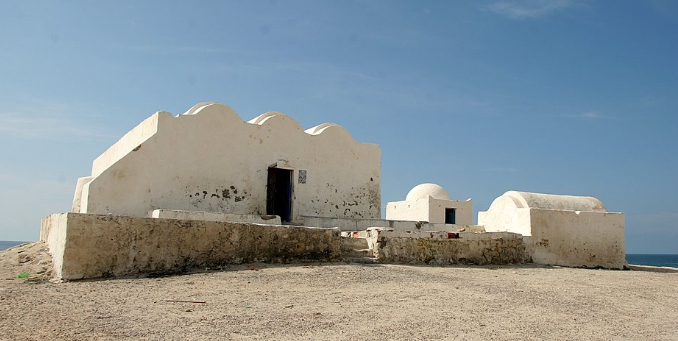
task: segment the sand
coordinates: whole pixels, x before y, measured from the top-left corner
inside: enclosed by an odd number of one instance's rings
[[[342,263],[277,265],[257,264],[234,266],[217,271],[197,271],[190,274],[159,278],[126,278],[58,283],[50,282],[50,260],[43,243],[31,243],[0,252],[0,340],[226,340],[230,339],[363,340],[441,339],[466,340],[678,340],[678,272],[592,270],[528,265],[491,267],[441,267]],[[16,278],[22,272],[30,273],[28,278]]]

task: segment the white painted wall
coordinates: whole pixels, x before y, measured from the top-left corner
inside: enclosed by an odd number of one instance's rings
[[[524,236],[531,236],[530,212],[530,208],[520,203],[514,197],[507,195],[502,195],[493,201],[487,212],[478,212],[478,225],[484,226],[486,231],[491,232],[512,232],[521,234]]]
[[[456,208],[456,224],[463,225],[472,225],[472,199],[464,201],[435,199],[431,197],[409,201],[388,202],[386,209],[386,219],[391,220],[424,221],[437,224],[445,224],[445,208]]]
[[[412,201],[408,201],[388,202],[386,208],[386,219],[390,220],[424,221],[429,222],[429,203],[427,199],[419,199]]]
[[[455,224],[462,225],[472,225],[473,216],[472,203],[472,199],[467,199],[466,201],[450,200],[443,200],[431,198],[428,202],[429,206],[429,222],[432,223],[441,224],[445,223],[445,210],[448,208],[454,208],[456,211],[455,217],[456,219]]]
[[[280,225],[282,224],[280,216],[274,215],[248,215],[238,214],[216,213],[197,211],[173,210],[156,209],[148,213],[150,218],[172,219],[189,220],[214,221],[223,222],[235,222],[250,223],[272,225]]]
[[[107,213],[143,217],[150,211],[157,209],[180,210],[259,215],[266,214],[266,185],[268,168],[273,165],[293,170],[293,221],[301,215],[354,218],[380,218],[380,150],[378,145],[356,142],[346,130],[336,124],[323,124],[304,131],[297,122],[284,114],[273,112],[266,113],[246,123],[230,108],[219,103],[200,103],[184,114],[175,117],[165,112],[158,112],[135,128],[94,161],[91,181],[80,181],[74,200],[74,211],[82,213]],[[306,183],[299,183],[299,169],[307,172]]]
[[[395,231],[436,231],[457,232],[461,231],[474,232],[485,232],[481,226],[473,225],[431,223],[409,220],[394,220],[372,219],[338,218],[310,217],[303,217],[303,226],[329,228],[334,227],[338,228],[342,231],[364,231],[370,228],[377,227]]]
[[[624,226],[625,220],[623,213],[609,213],[603,204],[597,198],[532,193],[509,191],[494,200],[487,212],[479,212],[478,221],[488,232],[510,232],[519,233],[526,237],[526,245],[534,263],[570,266],[586,266],[590,267],[601,266],[611,268],[622,268],[625,264]]]
[[[540,210],[534,210],[530,211],[532,231],[531,246],[533,262],[539,264],[549,264],[567,266],[582,266],[593,267],[600,266],[620,269],[626,264],[625,255],[625,238],[624,234],[625,222],[625,217],[623,213]]]
[[[386,212],[386,219],[391,220],[424,221],[434,224],[445,224],[445,210],[453,207],[456,211],[455,217],[456,219],[455,223],[459,225],[471,225],[473,213],[472,208],[472,199],[462,201],[452,200],[446,190],[438,185],[430,183],[426,183],[415,186],[407,195],[405,201],[391,202],[387,203]]]

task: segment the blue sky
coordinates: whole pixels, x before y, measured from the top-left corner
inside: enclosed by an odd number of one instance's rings
[[[201,101],[218,101],[233,107],[245,121],[267,111],[283,111],[306,128],[325,122],[335,122],[347,128],[358,141],[377,143],[382,147],[382,202],[403,200],[409,189],[421,182],[435,182],[445,187],[454,199],[474,198],[474,210],[487,210],[493,199],[508,190],[596,196],[612,211],[626,213],[627,253],[678,253],[678,1],[503,1],[280,1],[208,1],[184,2],[125,1],[105,2],[46,2],[4,1],[0,3],[0,215],[0,240],[37,240],[41,216],[70,209],[76,178],[90,174],[92,160],[145,118],[162,109],[178,115]]]

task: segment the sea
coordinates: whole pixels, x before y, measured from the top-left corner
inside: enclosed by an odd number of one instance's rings
[[[627,254],[626,257],[628,263],[636,265],[647,265],[652,266],[671,267],[678,268],[678,254]],[[22,241],[0,241],[0,251],[26,242]]]
[[[678,268],[678,254],[626,254],[626,259],[629,264],[640,265],[645,265],[665,267],[669,267]]]
[[[20,245],[18,244],[28,243],[26,242],[19,242],[11,240],[0,240],[0,251],[9,249],[10,247]]]
[[[27,242],[21,241],[0,241],[0,251],[3,250],[7,249],[14,246],[25,243]]]

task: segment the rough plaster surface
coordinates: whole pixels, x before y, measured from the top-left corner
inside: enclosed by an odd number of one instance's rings
[[[399,232],[379,231],[373,231],[368,239],[368,243],[374,246],[373,252],[379,262],[388,263],[423,264],[439,265],[458,264],[499,264],[524,263],[526,256],[522,236],[517,234],[504,232],[496,233],[460,233],[456,234],[450,233],[420,232],[414,235],[406,236]]]
[[[307,226],[329,228],[336,227],[344,231],[364,231],[370,228],[377,227],[391,229],[397,231],[444,231],[457,232],[461,231],[474,232],[485,232],[483,226],[456,224],[430,223],[423,221],[395,220],[375,219],[358,219],[338,218],[316,217],[302,217],[303,225]]]
[[[153,209],[181,210],[253,215],[266,214],[266,204],[268,168],[272,166],[292,170],[292,218],[294,222],[300,215],[355,218],[380,218],[381,207],[380,188],[380,149],[376,144],[357,143],[345,129],[335,124],[325,123],[305,131],[292,118],[277,112],[266,113],[245,123],[229,106],[216,103],[200,103],[184,114],[174,117],[166,112],[158,112],[133,129],[94,161],[91,176],[78,181],[73,206],[73,212],[145,217]]]
[[[532,259],[534,263],[570,266],[603,267],[621,269],[626,265],[625,255],[624,214],[620,213],[581,212],[568,211],[536,210],[532,209],[530,212],[532,231],[531,241]]]
[[[43,218],[41,222],[40,240],[46,244],[49,252],[53,257],[52,263],[55,274],[56,277],[60,277],[60,269],[63,267],[64,253],[66,242],[66,229],[61,227],[66,226],[68,214],[53,214]]]
[[[159,273],[176,272],[195,267],[209,267],[250,262],[281,262],[307,260],[331,260],[340,258],[341,239],[339,230],[285,226],[261,225],[245,223],[202,221],[68,213],[51,215],[43,219],[41,239],[49,245],[50,252],[53,256],[56,277],[64,279],[81,279],[155,272]]]
[[[479,212],[478,223],[484,226],[486,231],[505,231],[519,233],[526,237],[525,241],[527,252],[535,263],[574,266],[621,268],[626,264],[625,257],[624,234],[625,218],[623,213],[609,213],[603,204],[597,198],[554,195],[510,191],[494,200],[487,212]]]
[[[173,219],[192,220],[216,221],[227,222],[238,222],[262,224],[275,225],[281,225],[281,220],[280,216],[272,215],[247,215],[237,214],[215,213],[196,211],[168,210],[157,209],[150,212],[149,216],[152,218],[160,218]]]

